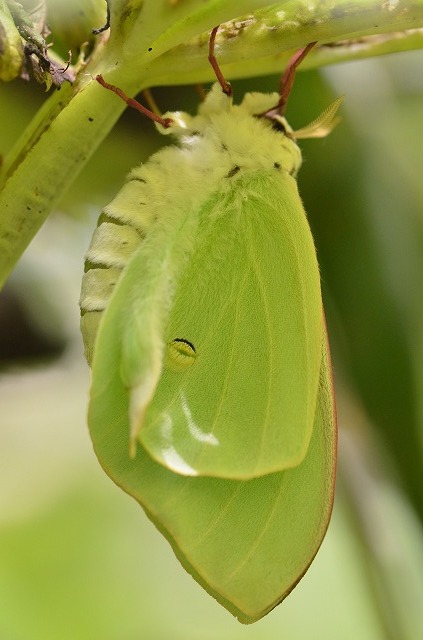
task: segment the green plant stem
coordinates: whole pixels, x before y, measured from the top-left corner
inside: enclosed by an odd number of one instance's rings
[[[50,103],[45,109],[43,122],[38,118],[32,135],[28,136],[21,153],[14,153],[14,162],[8,165],[8,170],[0,197],[1,222],[0,229],[0,283],[2,284],[26,247],[44,222],[46,217],[64,193],[104,136],[104,131],[109,131],[124,108],[124,104],[112,97],[94,81],[90,82],[70,100],[70,89],[66,90],[64,96],[57,94],[53,95]],[[51,113],[58,114],[51,119]]]

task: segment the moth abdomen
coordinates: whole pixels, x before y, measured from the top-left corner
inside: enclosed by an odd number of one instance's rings
[[[91,362],[96,333],[102,314],[108,303],[116,283],[130,259],[149,232],[155,218],[147,204],[148,198],[145,179],[132,173],[125,184],[110,204],[106,206],[100,216],[85,258],[85,265],[80,298],[81,320],[81,329],[83,335],[87,360]]]
[[[97,228],[94,234],[89,248],[86,254],[86,261],[95,264],[103,265],[107,267],[111,267],[124,268],[135,250],[136,250],[142,241],[143,237],[139,231],[133,227],[127,224],[116,224],[115,222],[103,221]]]

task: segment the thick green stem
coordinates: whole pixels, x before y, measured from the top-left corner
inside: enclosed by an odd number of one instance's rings
[[[104,137],[104,132],[110,129],[124,108],[124,104],[99,86],[95,81],[89,80],[87,85],[69,100],[69,94],[58,100],[58,93],[51,98],[52,112],[58,114],[52,119],[46,113],[43,126],[38,122],[33,134],[36,138],[31,146],[25,144],[23,161],[19,162],[20,154],[15,154],[15,162],[9,168],[0,197],[1,224],[0,229],[0,283],[2,284],[29,243],[59,199]]]

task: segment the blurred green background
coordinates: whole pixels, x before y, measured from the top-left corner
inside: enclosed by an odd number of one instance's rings
[[[129,169],[149,156],[162,141],[150,122],[127,110],[27,251],[0,298],[0,640],[223,640],[288,638],[292,640],[417,640],[423,636],[423,421],[422,416],[423,364],[423,52],[410,52],[298,74],[287,116],[294,128],[308,124],[336,95],[345,94],[341,123],[328,139],[304,142],[299,185],[316,242],[334,362],[340,432],[339,476],[334,513],[323,547],[305,577],[282,605],[252,627],[243,627],[205,593],[179,565],[170,548],[136,504],[105,477],[93,453],[85,424],[89,373],[82,356],[78,303],[83,258],[100,209],[115,195]],[[0,154],[6,153],[46,96],[40,88],[17,81],[0,87]],[[153,93],[162,110],[193,109],[198,99],[194,87],[160,88]],[[234,82],[236,99],[247,90],[275,90],[277,77]]]

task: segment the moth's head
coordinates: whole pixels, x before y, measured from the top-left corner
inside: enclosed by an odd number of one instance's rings
[[[262,118],[270,122],[273,130],[279,132],[283,135],[295,141],[295,132],[286,119],[286,118],[278,114],[276,114],[270,118],[267,117],[267,114],[260,114],[256,117]]]

